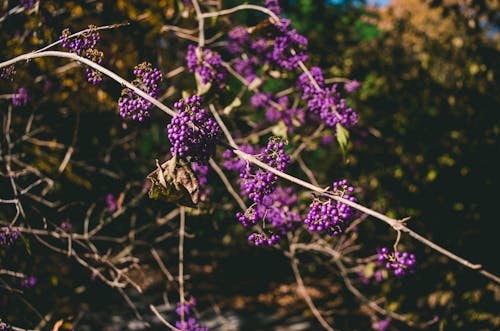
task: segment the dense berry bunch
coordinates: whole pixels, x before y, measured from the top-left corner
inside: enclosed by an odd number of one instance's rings
[[[270,195],[276,187],[278,176],[261,168],[257,169],[247,164],[240,173],[240,177],[242,180],[242,185],[243,193],[249,197],[253,201],[258,204],[262,203],[265,196]],[[279,138],[273,137],[269,141],[265,149],[258,157],[259,160],[280,171],[285,171],[288,165],[290,160],[289,156],[285,153],[284,149],[286,142]]]
[[[179,112],[167,127],[168,133],[168,137],[172,145],[171,150],[171,154],[181,158],[188,158],[192,161],[205,165],[209,158],[214,154],[217,142],[219,141],[221,134],[219,126],[215,120],[207,110],[201,107],[201,98],[195,95],[176,102],[174,106]]]
[[[416,262],[415,255],[404,252],[402,253],[397,251],[395,252],[390,252],[388,248],[384,247],[378,251],[378,261],[385,264],[386,269],[393,270],[395,276],[401,276],[406,274],[409,272],[414,272],[414,267]]]
[[[17,93],[16,93],[12,95],[12,104],[15,106],[23,106],[27,104],[29,98],[28,93],[26,88],[21,87],[21,88],[18,89]]]
[[[302,89],[303,93],[303,99],[307,100],[308,107],[312,114],[319,116],[320,119],[324,121],[327,126],[334,127],[338,124],[340,124],[345,127],[349,127],[357,123],[358,118],[356,113],[351,108],[347,106],[346,101],[337,90],[337,85],[335,84],[330,87],[326,87],[321,69],[315,67],[311,69],[311,74],[316,83],[312,82],[309,76],[304,72],[298,79],[297,83],[298,87]]]
[[[10,227],[7,227],[0,230],[0,246],[11,246],[19,237],[19,233],[17,229],[14,229]]]
[[[190,299],[185,301],[184,305],[182,310],[180,303],[177,303],[176,313],[180,316],[183,315],[188,319],[184,321],[180,320],[175,323],[176,328],[182,331],[208,331],[208,328],[201,326],[194,317],[188,317],[192,313],[192,309],[196,306],[196,301],[194,297],[190,296]]]
[[[332,199],[325,200],[317,196],[310,205],[309,208],[309,212],[304,222],[308,227],[309,231],[314,232],[322,232],[324,231],[330,235],[336,235],[343,232],[347,224],[347,220],[352,216],[351,208],[347,205]],[[347,180],[341,180],[341,181],[333,183],[333,188],[330,193],[350,201],[357,201],[354,197],[350,195],[354,192],[354,187],[348,185]]]
[[[153,105],[151,102],[139,96],[131,89],[126,88],[122,90],[120,98],[118,102],[120,111],[120,115],[124,118],[131,118],[134,120],[141,122],[150,116],[150,110]],[[144,62],[134,67],[134,73],[137,77],[131,83],[155,99],[158,97],[160,90],[159,85],[161,81],[161,73],[157,68],[153,68],[151,64],[146,62]]]
[[[74,38],[70,38],[71,33],[68,28],[64,29],[60,38],[62,47],[68,49],[69,52],[74,53],[80,56],[87,58],[93,62],[100,64],[102,63],[103,53],[96,48],[97,43],[100,39],[100,36],[95,26],[89,26],[90,30],[85,32]],[[91,68],[86,68],[87,80],[93,84],[97,84],[101,82],[103,78],[100,72]]]
[[[198,74],[203,84],[206,84],[214,82],[221,88],[225,87],[227,76],[227,70],[222,64],[222,59],[219,53],[216,52],[209,49],[202,50],[194,45],[189,45],[186,56],[187,66],[189,71]]]

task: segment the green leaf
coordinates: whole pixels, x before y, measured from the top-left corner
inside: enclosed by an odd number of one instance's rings
[[[339,123],[337,123],[336,128],[336,132],[337,142],[338,142],[343,154],[344,154],[345,157],[346,152],[349,135],[349,132]]]

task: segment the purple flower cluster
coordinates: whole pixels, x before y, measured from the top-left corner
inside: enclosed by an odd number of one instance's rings
[[[337,85],[335,84],[329,88],[325,86],[323,75],[320,68],[314,67],[311,70],[311,74],[317,84],[314,83],[305,72],[298,79],[297,83],[298,87],[302,89],[303,93],[302,98],[308,102],[308,107],[312,114],[319,116],[320,119],[324,121],[327,126],[334,127],[338,124],[340,124],[345,127],[349,127],[353,125],[357,122],[358,118],[357,114],[349,107],[347,106],[346,101],[337,90]]]
[[[326,200],[320,197],[315,197],[315,198],[309,207],[309,213],[304,221],[310,232],[322,232],[324,231],[330,235],[337,235],[343,232],[347,224],[347,220],[353,215],[350,206],[332,199],[328,199]],[[354,191],[354,187],[348,185],[347,179],[333,183],[333,189],[330,193],[350,201],[356,201],[355,197],[351,196]]]
[[[202,164],[206,164],[208,160],[215,152],[216,145],[220,138],[221,132],[219,125],[212,116],[206,109],[201,107],[201,99],[199,95],[195,95],[177,102],[173,105],[179,112],[167,127],[168,133],[168,137],[172,146],[170,150],[171,154],[185,159],[188,158],[192,161]]]
[[[20,0],[20,5],[24,7],[25,10],[29,10],[33,8],[36,2],[35,0]]]
[[[21,287],[26,288],[26,289],[34,287],[37,283],[38,282],[36,277],[34,276],[30,276],[23,279],[22,279],[20,283]]]
[[[70,30],[67,28],[63,31],[60,37],[62,47],[67,49],[70,52],[86,58],[101,65],[103,57],[103,53],[96,48],[97,43],[100,39],[100,36],[95,26],[89,26],[90,30],[85,32],[74,38],[68,38],[71,34]],[[101,82],[103,78],[100,72],[91,68],[86,68],[87,78],[88,81],[93,84],[97,84]]]
[[[14,93],[12,96],[12,104],[17,107],[26,105],[28,102],[28,100],[29,98],[27,89],[23,87],[22,87],[18,89],[17,93]]]
[[[294,131],[294,127],[298,127],[305,124],[305,114],[303,110],[299,108],[293,107],[290,103],[288,96],[283,96],[278,98],[277,102],[273,101],[269,93],[255,93],[251,99],[251,103],[253,106],[266,109],[266,119],[272,123],[276,123],[281,120],[285,123],[291,133]]]
[[[189,71],[198,74],[203,84],[206,84],[214,82],[221,88],[225,87],[227,76],[227,71],[222,64],[222,59],[219,53],[216,52],[209,49],[202,50],[194,45],[189,45],[186,56],[187,66]]]
[[[131,118],[142,123],[146,118],[150,117],[150,110],[153,105],[151,102],[139,96],[132,90],[128,88],[124,88],[118,101],[121,117],[126,118]],[[160,91],[159,85],[161,81],[161,73],[158,68],[153,68],[151,64],[147,62],[144,62],[134,67],[134,73],[136,77],[132,82],[132,84],[140,89],[153,98],[157,98]]]
[[[414,254],[410,254],[406,252],[390,252],[388,248],[384,247],[378,251],[378,263],[385,263],[385,268],[389,270],[393,270],[395,276],[401,276],[407,274],[409,271],[410,273],[414,272],[414,267],[416,263],[416,259]]]
[[[201,326],[198,322],[195,317],[189,317],[193,308],[196,306],[196,301],[194,297],[190,296],[189,300],[185,301],[182,312],[181,303],[177,303],[176,313],[180,316],[184,313],[187,318],[188,319],[184,321],[180,320],[175,323],[176,328],[183,331],[208,331],[208,328]]]
[[[14,229],[10,227],[7,227],[0,230],[0,246],[11,246],[19,237],[19,233],[17,229]]]

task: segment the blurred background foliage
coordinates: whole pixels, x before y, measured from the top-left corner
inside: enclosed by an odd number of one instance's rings
[[[362,1],[333,1],[291,0],[281,2],[296,28],[310,39],[310,64],[327,68],[327,77],[342,77],[359,80],[363,88],[348,100],[360,116],[360,125],[350,133],[351,141],[345,159],[338,153],[336,145],[314,145],[307,151],[308,163],[317,173],[322,184],[341,177],[349,178],[364,190],[362,202],[395,217],[410,217],[409,226],[471,261],[481,263],[496,274],[500,273],[496,202],[499,196],[500,72],[500,1],[460,0],[394,0],[382,7],[369,6]],[[50,199],[77,202],[58,209],[37,205],[26,213],[33,227],[40,226],[42,215],[57,221],[67,218],[79,225],[89,204],[95,203],[104,209],[106,193],[140,192],[145,175],[154,168],[154,159],[164,157],[169,148],[164,129],[167,123],[164,115],[158,114],[144,124],[125,122],[119,117],[116,103],[122,87],[108,80],[96,87],[87,84],[82,68],[57,58],[32,61],[18,67],[14,81],[0,81],[1,93],[13,93],[20,85],[28,88],[31,100],[27,107],[16,110],[12,131],[23,132],[27,118],[32,114],[44,145],[28,140],[16,153],[25,154],[25,160],[57,181]],[[0,59],[4,60],[41,47],[56,40],[65,26],[76,32],[89,26],[128,22],[128,26],[102,32],[99,46],[105,54],[103,65],[130,80],[133,66],[145,60],[152,62],[165,73],[183,64],[187,43],[165,29],[166,24],[194,28],[195,21],[187,18],[181,1],[43,1],[35,12],[10,15],[0,24]],[[229,210],[196,219],[188,229],[200,238],[191,243],[193,286],[201,298],[209,293],[224,307],[239,307],[248,313],[264,302],[275,308],[279,296],[261,299],[280,284],[291,283],[292,276],[278,253],[247,247],[245,236]],[[405,246],[417,253],[420,271],[408,279],[388,281],[363,288],[367,293],[385,298],[386,306],[427,319],[439,315],[439,321],[433,328],[445,330],[492,330],[500,328],[499,304],[500,290],[480,276],[409,240],[404,240]],[[31,256],[23,246],[0,253],[2,265],[18,266],[39,276],[41,285],[28,295],[29,299],[62,317],[83,308],[92,312],[97,284],[88,285],[88,274],[61,257],[46,257],[47,251],[39,243],[31,242]],[[384,225],[371,220],[360,225],[360,237],[367,255],[378,247],[392,244],[394,233]],[[152,222],[169,208],[146,199],[132,207],[123,221]],[[192,79],[181,75],[164,80],[163,98],[170,104],[181,95],[178,87],[194,86]],[[0,289],[0,309],[11,317],[23,311],[22,301],[11,298]],[[338,318],[339,329],[364,330],[371,324],[368,319]],[[326,274],[328,289],[336,288],[343,282],[326,270],[321,273],[312,266],[306,276],[312,281]],[[255,22],[260,16],[246,11],[233,20],[222,18],[220,24],[227,29],[237,23]],[[56,170],[70,145],[76,146],[71,162],[62,174]],[[355,299],[343,291],[341,308],[359,309]],[[88,293],[75,300],[68,291],[79,284],[85,284]],[[13,1],[1,1],[0,17],[12,6]],[[167,241],[163,248],[174,255],[175,240]],[[0,218],[7,219],[15,212],[1,207]],[[0,192],[7,193],[6,180],[1,180]],[[240,1],[223,1],[220,6],[228,7]],[[261,267],[267,263],[277,266],[276,271]],[[405,329],[395,322],[390,328]],[[222,188],[216,188],[217,196],[222,196]],[[112,231],[123,231],[118,223]],[[232,200],[224,196],[221,205]],[[238,258],[248,262],[244,268]]]

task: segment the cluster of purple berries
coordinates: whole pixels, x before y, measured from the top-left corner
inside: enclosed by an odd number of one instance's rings
[[[260,220],[269,223],[273,230],[269,235],[262,233],[254,233],[249,236],[248,240],[258,246],[266,245],[273,246],[280,238],[280,234],[284,234],[291,227],[294,222],[300,221],[300,217],[294,209],[292,205],[296,203],[296,197],[292,189],[285,190],[277,188],[278,176],[272,173],[259,168],[252,167],[247,163],[231,163],[226,160],[225,167],[240,171],[240,191],[255,203],[243,213],[239,211],[236,215],[239,222],[245,227],[256,224]],[[288,165],[290,160],[289,156],[285,153],[284,148],[286,144],[282,139],[274,137],[269,140],[267,147],[256,157],[261,161],[278,170],[284,171]]]
[[[295,206],[298,200],[297,195],[291,187],[285,188],[277,187],[272,193],[264,198],[262,204],[257,205],[255,208],[255,215],[256,220],[261,219],[271,226],[265,226],[269,233],[270,234],[260,233],[252,233],[248,238],[249,242],[253,243],[257,246],[261,246],[265,245],[272,246],[278,242],[286,233],[297,226],[301,223],[301,217]]]
[[[207,84],[213,82],[217,84],[219,88],[223,88],[225,86],[227,78],[227,70],[222,64],[222,59],[219,53],[216,52],[209,49],[202,50],[194,45],[188,45],[188,48],[186,56],[187,66],[189,71],[198,74],[203,84]]]
[[[21,287],[26,288],[26,289],[34,287],[36,285],[38,281],[36,277],[34,276],[30,276],[23,279],[22,279],[20,283]]]
[[[74,38],[68,38],[71,34],[70,30],[67,28],[63,31],[60,37],[62,47],[67,49],[70,52],[86,58],[101,65],[103,57],[103,53],[96,48],[97,43],[100,39],[100,36],[95,26],[90,25],[89,28],[91,30],[85,32]],[[88,81],[93,84],[99,84],[103,79],[102,74],[98,71],[91,68],[86,68],[87,78]]]
[[[309,207],[309,213],[304,221],[310,232],[322,232],[324,231],[330,235],[337,235],[343,232],[347,224],[347,220],[352,216],[352,209],[347,205],[332,199],[328,199],[326,200],[316,196],[315,198]],[[347,179],[333,183],[333,188],[330,193],[350,201],[356,201],[355,197],[351,196],[354,191],[354,187],[348,185]]]
[[[168,136],[172,146],[170,150],[172,155],[192,161],[202,164],[206,164],[208,160],[215,152],[216,145],[220,138],[221,132],[219,125],[207,110],[201,107],[201,99],[199,95],[194,95],[183,100],[176,102],[173,106],[180,112],[176,116],[172,118],[171,123],[167,126]]]
[[[290,132],[293,132],[295,127],[301,126],[305,124],[305,112],[301,109],[292,106],[288,97],[289,96],[283,96],[278,98],[277,102],[273,101],[269,93],[255,93],[251,99],[251,104],[256,107],[266,109],[266,119],[272,123],[276,123],[280,120],[284,122]]]
[[[20,0],[20,5],[24,7],[25,10],[29,10],[33,8],[36,2],[35,0]]]
[[[17,92],[12,95],[12,104],[17,107],[26,105],[28,102],[28,100],[29,98],[27,89],[23,87],[20,87]]]
[[[275,14],[279,16],[281,13],[281,8],[279,4],[279,0],[266,0],[265,3],[266,7],[270,10]]]
[[[146,118],[150,117],[150,110],[153,105],[151,102],[139,96],[132,89],[124,88],[118,101],[121,118],[131,118],[142,123]],[[147,62],[144,62],[134,67],[134,73],[136,77],[132,82],[132,84],[140,89],[153,98],[157,98],[160,91],[159,83],[160,84],[162,76],[160,70],[156,68],[153,68],[151,64]]]
[[[247,162],[238,157],[232,150],[228,149],[223,152],[222,156],[225,160],[223,163],[223,165],[226,170],[230,170],[240,172],[247,166]],[[263,150],[262,148],[250,145],[241,145],[239,149],[247,154],[256,155],[260,154]]]
[[[257,204],[261,204],[266,196],[270,195],[275,190],[278,179],[278,176],[260,168],[256,169],[248,164],[240,171],[240,177],[242,180],[242,187],[244,194]],[[276,137],[272,137],[264,150],[261,154],[257,156],[259,160],[280,171],[285,171],[290,161],[289,157],[285,152],[284,148],[286,143],[283,139]]]
[[[280,235],[274,234],[267,235],[264,233],[253,233],[248,237],[248,241],[252,243],[257,247],[266,245],[268,246],[272,246],[276,244],[280,239]]]
[[[189,317],[184,321],[177,321],[175,325],[177,329],[184,331],[208,331],[208,328],[201,326],[194,317]],[[196,301],[194,297],[190,296],[189,300],[186,300],[182,310],[181,304],[177,303],[176,313],[180,316],[183,314],[187,316],[191,314],[192,310],[196,305]]]
[[[1,318],[0,320],[0,331],[4,331],[11,330],[11,326],[7,323],[3,322]]]
[[[337,90],[338,86],[335,84],[329,88],[325,86],[323,75],[320,68],[316,67],[311,69],[311,74],[317,84],[317,87],[310,79],[308,75],[304,73],[298,78],[297,85],[303,92],[302,98],[307,101],[308,107],[312,114],[320,117],[328,127],[335,127],[338,123],[345,127],[350,127],[357,123],[358,117],[356,113],[351,108],[347,106],[346,101]]]
[[[291,29],[291,21],[288,19],[281,18],[280,22],[275,24],[278,30],[275,38],[272,43],[273,47],[272,52],[267,54],[267,60],[281,68],[287,70],[292,70],[298,68],[300,62],[304,62],[308,59],[306,52],[308,41],[306,37],[297,33],[296,29]]]
[[[192,169],[196,175],[200,189],[200,195],[202,199],[206,199],[210,194],[212,190],[211,189],[207,184],[208,184],[208,174],[210,169],[208,165],[196,162],[192,162],[191,165],[192,165]]]
[[[10,227],[7,227],[0,230],[0,246],[11,246],[19,237],[19,233],[17,229],[14,229]]]
[[[388,248],[384,247],[378,251],[378,261],[385,264],[386,269],[393,270],[395,276],[402,276],[410,272],[414,272],[414,267],[416,263],[416,259],[414,254],[410,254],[406,252],[390,252]]]

